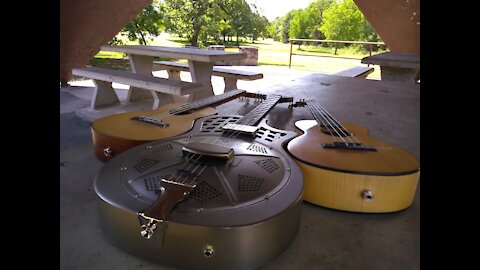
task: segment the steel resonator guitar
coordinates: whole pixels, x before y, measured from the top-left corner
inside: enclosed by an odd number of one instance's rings
[[[263,118],[276,103],[286,100],[278,96],[271,96],[244,116],[234,115],[215,115],[198,119],[190,132],[179,136],[136,146],[116,156],[106,163],[94,180],[95,191],[100,199],[100,218],[103,231],[112,244],[134,255],[163,264],[185,269],[254,269],[266,263],[280,254],[289,246],[297,234],[300,220],[303,189],[303,177],[300,169],[284,149],[286,142],[296,136],[295,132],[276,129],[269,126]]]

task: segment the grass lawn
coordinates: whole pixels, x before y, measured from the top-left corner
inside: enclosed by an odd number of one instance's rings
[[[293,53],[316,55],[318,56],[310,56],[292,55],[291,69],[295,69],[311,71],[323,73],[332,73],[357,65],[361,65],[360,59],[350,59],[327,57],[318,57],[319,55],[330,56],[334,56],[334,49],[319,46],[293,45]],[[261,39],[253,43],[239,43],[243,46],[254,46],[259,48],[258,58],[258,65],[264,65],[284,66],[288,69],[289,61],[290,44],[278,42],[269,39],[261,40]],[[100,51],[89,64],[96,66],[109,66],[124,69],[129,69],[129,64],[125,54],[120,53]],[[185,40],[172,36],[167,33],[163,33],[149,42],[149,45],[156,46],[182,47],[187,43]],[[361,54],[352,49],[344,48],[339,48],[337,52],[337,56],[343,56],[360,58],[368,56],[368,52]],[[368,78],[380,79],[380,70],[378,66],[375,66],[375,71],[368,76]],[[122,36],[121,38],[125,44],[139,44],[136,42],[132,42]],[[234,51],[238,49],[226,49],[232,51]]]

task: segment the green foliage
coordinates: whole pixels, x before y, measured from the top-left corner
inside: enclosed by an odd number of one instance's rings
[[[333,0],[317,0],[311,3],[310,3],[306,9],[309,17],[310,29],[309,34],[310,38],[317,39],[325,39],[325,36],[323,32],[322,33],[320,29],[322,22],[323,24],[323,14],[326,9],[335,1]]]
[[[217,32],[211,30],[219,28],[218,14],[219,9],[214,7],[219,0],[165,0],[164,5],[166,13],[166,30],[171,33],[175,33],[188,39],[192,45],[197,46],[199,38],[204,39],[208,33]]]
[[[108,45],[113,46],[124,45],[124,42],[116,36],[114,36],[108,43]]]
[[[164,29],[168,32],[186,40],[187,44],[207,46],[212,40],[217,44],[223,44],[235,41],[237,46],[248,37],[254,42],[259,38],[272,37],[275,41],[288,42],[290,38],[352,40],[381,41],[370,25],[365,19],[352,0],[314,0],[305,9],[293,10],[281,17],[277,18],[271,23],[259,12],[254,4],[249,4],[244,0],[154,0],[120,32],[129,39],[145,45]],[[114,38],[108,43],[112,45],[122,44],[122,40]]]
[[[289,12],[283,16],[275,19],[270,25],[268,29],[268,33],[275,41],[288,42],[289,38],[308,39],[356,40],[359,41],[381,41],[380,37],[376,34],[356,5],[353,0],[315,0],[308,5],[305,9],[294,10]],[[322,43],[322,46],[327,46],[327,43]],[[343,46],[341,44],[337,44],[338,48]]]
[[[305,39],[309,38],[309,34],[307,33],[308,23],[309,25],[308,19],[308,15],[306,10],[294,10],[293,13],[292,20],[291,18],[290,23],[289,31],[288,33],[290,38],[296,38]]]
[[[251,26],[249,29],[250,34],[249,35],[254,43],[259,37],[266,38],[268,37],[268,31],[269,23],[267,18],[259,13],[258,11],[254,11],[251,15],[252,15]]]
[[[321,23],[323,22],[323,12],[332,4],[334,0],[316,0],[309,4],[306,9],[294,10],[289,12],[283,16],[274,20],[271,24],[269,31],[270,36],[276,41],[288,42],[289,38],[320,39],[324,39],[324,35],[320,30]]]
[[[165,12],[165,24],[167,32],[171,33],[175,33],[182,37],[187,38],[192,45],[207,44],[209,39],[213,38],[216,43],[225,43],[228,36],[236,36],[237,45],[242,37],[250,37],[254,40],[260,37],[268,37],[268,20],[263,16],[258,13],[255,6],[251,6],[244,0],[164,0],[163,5]]]
[[[320,28],[320,29],[325,35],[326,39],[339,40],[368,41],[380,41],[379,36],[374,32],[372,27],[367,21],[356,5],[353,0],[342,0],[331,4],[323,14],[324,21]]]
[[[228,19],[230,23],[230,29],[237,38],[237,46],[239,43],[239,37],[243,37],[247,35],[250,31],[252,27],[251,23],[252,13],[250,6],[245,0],[219,0],[219,5]]]
[[[127,26],[120,31],[127,36],[129,40],[134,41],[138,40],[140,44],[147,45],[148,41],[159,35],[160,31],[163,27],[162,15],[159,11],[158,1],[155,1],[151,4],[150,4],[143,9],[141,13],[136,16],[133,20],[129,22]],[[114,39],[110,42],[116,42]]]

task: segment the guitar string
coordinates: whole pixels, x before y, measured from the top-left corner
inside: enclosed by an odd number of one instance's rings
[[[337,135],[344,141],[345,141],[341,135],[332,127],[333,128],[328,128],[332,126],[328,123],[327,119],[324,118],[320,111],[319,106],[314,100],[309,100],[311,101],[307,101],[307,104],[312,111],[314,117],[319,125],[323,125],[328,131],[331,136],[335,136],[331,130],[336,131]]]
[[[351,134],[350,132],[346,131],[346,129],[342,127],[339,127],[339,123],[334,118],[327,114],[323,108],[316,102],[314,102],[315,106],[317,107],[317,111],[323,119],[327,122],[328,126],[328,128],[333,130],[347,145],[349,143],[346,141],[351,141],[349,137]]]
[[[339,124],[339,130],[344,130],[348,132],[349,132],[350,136],[345,137],[347,138],[353,143],[357,143],[362,144],[362,143],[354,134],[354,133],[349,131],[329,113],[324,108],[319,105],[317,106],[321,108],[319,109],[324,112],[325,116],[326,115],[330,118],[335,122],[338,127]],[[374,145],[370,146],[373,147],[377,150],[383,149],[384,150],[388,150],[393,148],[392,146],[378,145],[372,146]],[[318,104],[317,101],[311,100],[314,102],[312,103]],[[308,100],[307,103],[308,105]]]
[[[274,98],[276,99],[272,101],[266,101],[261,107],[260,105],[243,117],[235,123],[241,123],[245,122],[251,124],[257,122],[259,115],[264,115],[266,110],[269,108],[271,109],[278,101],[280,98],[280,96]],[[209,140],[207,140],[207,143],[212,143],[219,144],[220,140],[225,137],[230,138],[236,137],[238,135],[242,132],[237,130],[235,131],[228,131],[220,137],[215,136]],[[185,184],[191,184],[195,183],[196,177],[187,182],[182,182]],[[192,157],[198,157],[197,160],[203,156],[200,154],[192,154]],[[201,172],[196,175],[198,176],[208,165],[205,164],[201,169]],[[181,170],[189,170],[187,169],[178,169]],[[222,136],[226,134],[228,136]],[[181,178],[179,177],[177,180]],[[187,179],[188,181],[188,176]]]
[[[272,100],[267,99],[264,103],[258,106],[251,111],[243,117],[239,119],[236,123],[243,122],[247,125],[252,124],[257,122],[260,117],[265,115],[267,111],[273,107],[280,100],[281,96],[273,96]],[[189,179],[188,175],[183,181],[181,176],[177,176],[174,180],[175,174],[172,175],[166,180],[174,182],[182,181],[178,183],[190,185],[194,185],[196,179],[200,174],[209,165],[205,164],[201,169],[200,167],[200,173],[197,173],[195,177]],[[177,171],[188,171],[192,164],[198,161],[203,155],[194,153],[187,155],[186,161],[182,165]],[[208,143],[213,143],[218,144],[222,138],[233,138],[241,134],[241,131],[238,130],[234,131],[228,131],[219,137],[215,136],[206,141]],[[195,170],[199,168],[198,164]],[[191,162],[194,158],[195,162]],[[191,172],[194,173],[194,171]]]
[[[353,143],[361,143],[361,141],[356,137],[354,133],[350,131],[346,128],[339,122],[327,111],[321,106],[320,107],[321,109],[324,113],[326,115],[333,121],[338,129],[344,134],[346,139]]]
[[[315,100],[307,101],[307,105],[315,111],[316,113],[313,113],[314,117],[320,125],[320,121],[329,131],[330,135],[335,136],[332,131],[333,130],[336,134],[342,141],[348,145],[350,143],[354,144],[355,143],[361,143],[355,136],[352,132],[350,132],[342,125],[331,115],[321,106]],[[320,120],[316,112],[321,118]]]
[[[181,167],[185,167],[176,170],[178,171],[183,170],[188,172],[188,175],[184,175],[178,176],[177,174],[177,179],[173,179],[176,174],[172,174],[167,181],[173,181],[192,186],[196,185],[196,180],[207,167],[209,165],[205,164],[202,167],[200,162],[190,171],[188,171],[202,156],[201,154],[192,153],[192,154],[187,155],[186,160]],[[236,123],[241,122],[241,123],[250,124],[256,123],[261,118],[272,108],[277,104],[281,97],[275,95],[272,101],[267,100],[264,104],[259,105],[243,117],[239,119]],[[231,138],[235,137],[242,132],[237,130],[232,132],[227,130],[227,138]],[[213,141],[223,138],[215,138],[219,136],[214,136]],[[183,180],[182,177],[186,177]],[[198,170],[198,173],[195,172]]]
[[[180,113],[185,112],[192,109],[198,109],[209,106],[209,105],[220,101],[225,100],[239,94],[243,94],[247,91],[239,89],[235,89],[219,95],[212,96],[198,100],[186,103],[174,108],[167,111],[156,112],[155,109],[153,113],[146,115],[141,116],[151,117],[162,114],[168,111],[168,114],[162,119],[169,119],[172,115],[176,115]]]

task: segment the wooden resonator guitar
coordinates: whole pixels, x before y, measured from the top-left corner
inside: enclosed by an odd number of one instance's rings
[[[229,101],[238,97],[251,97],[259,99],[265,98],[265,95],[250,93],[240,89],[235,89],[222,94],[208,97],[192,102],[184,104],[173,103],[162,106],[154,110],[129,112],[111,115],[97,120],[92,123],[91,130],[95,153],[98,159],[104,162],[110,160],[113,156],[122,152],[132,147],[151,141],[173,137],[188,132],[193,126],[195,120],[201,117],[212,115],[217,113],[216,109],[212,107]]]

